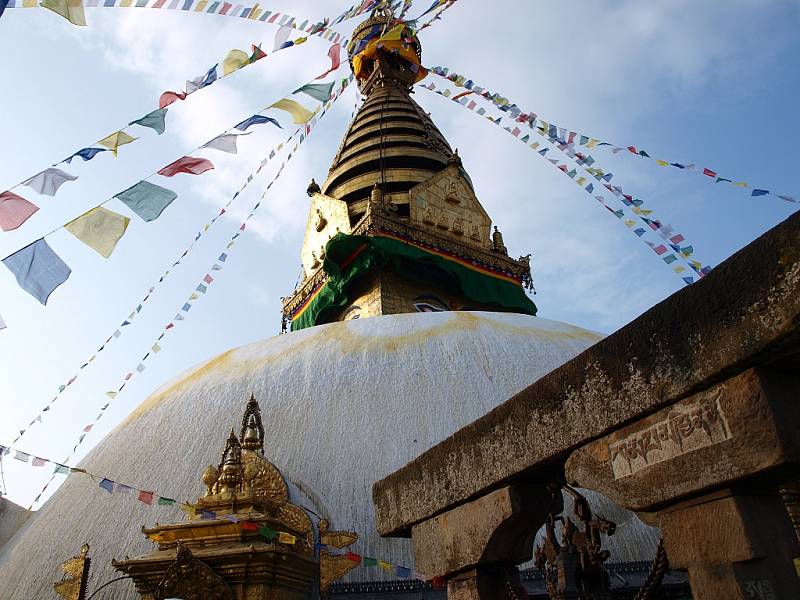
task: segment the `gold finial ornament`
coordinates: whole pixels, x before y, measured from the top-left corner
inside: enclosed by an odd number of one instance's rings
[[[211,496],[213,493],[213,487],[217,482],[219,478],[219,472],[217,468],[213,465],[209,465],[203,473],[202,478],[203,483],[207,486],[206,496]]]
[[[256,400],[252,393],[243,416],[240,437],[241,448],[244,450],[254,451],[263,453],[264,447],[264,430],[262,422],[260,409]]]
[[[53,584],[54,591],[60,596],[68,600],[85,600],[91,560],[88,556],[89,549],[89,545],[84,543],[81,548],[79,555],[73,557],[62,563],[61,567],[64,573],[61,581]]]
[[[224,450],[223,451],[219,468],[220,475],[218,481],[219,491],[223,493],[235,493],[242,480],[241,451],[241,446],[232,427]]]

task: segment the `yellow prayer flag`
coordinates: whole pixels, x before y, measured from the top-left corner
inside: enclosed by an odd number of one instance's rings
[[[278,540],[280,543],[291,544],[295,544],[297,539],[295,536],[285,532],[278,532]]]
[[[250,20],[256,20],[258,17],[263,11],[263,9],[261,9],[257,3],[256,3],[249,14],[247,18]]]
[[[306,42],[308,38],[306,37],[299,37],[294,40],[293,43],[294,46],[302,44]]]
[[[180,502],[179,507],[183,512],[189,516],[195,516],[196,513],[194,505],[187,503],[181,503]]]
[[[132,6],[133,2],[133,0],[123,0],[120,2],[120,6],[123,7],[128,7]]]
[[[745,182],[737,182],[732,184],[735,186],[746,188],[749,187],[747,183]]]
[[[119,147],[132,142],[137,139],[120,130],[111,134],[105,138],[97,142],[99,144],[111,150],[114,156],[117,156]]]
[[[379,567],[383,569],[390,572],[394,571],[394,567],[391,564],[384,561],[379,561]]]
[[[197,5],[194,11],[197,12],[203,12],[208,3],[208,0],[200,0]]]
[[[382,36],[380,37],[380,41],[398,40],[402,40],[402,33],[406,25],[403,23],[397,25]]]
[[[659,160],[657,158],[656,162],[658,165],[666,167],[667,166],[669,166],[669,164],[667,161]]]
[[[685,271],[685,267],[679,265],[679,266],[674,267],[674,271],[679,274]]]
[[[37,0],[23,0],[23,8],[30,8],[38,6]]]
[[[624,222],[625,226],[629,227],[629,228],[634,226],[635,225],[635,221],[630,219],[626,219]]]
[[[113,399],[117,396],[117,392],[115,391],[109,391],[107,392],[104,393],[110,398]]]
[[[590,148],[596,146],[599,142],[599,140],[593,138],[589,140],[589,142],[585,145]]]
[[[98,206],[65,225],[64,228],[85,244],[106,258],[110,257],[118,242],[124,234],[130,221],[129,218],[99,206]]]
[[[299,103],[293,100],[287,99],[281,99],[267,108],[275,108],[287,111],[292,115],[295,124],[304,124],[311,120],[315,114],[307,109]]]
[[[84,11],[82,0],[42,0],[41,6],[50,10],[63,17],[75,25],[80,26],[86,26]]]
[[[534,142],[528,145],[534,150],[537,149],[540,145],[540,143],[538,142]]]
[[[575,180],[576,182],[576,184],[582,187],[586,184],[586,180],[587,181],[585,177],[579,177]]]
[[[228,75],[246,65],[249,60],[249,56],[243,51],[236,49],[232,49],[225,58],[223,64],[223,74]]]

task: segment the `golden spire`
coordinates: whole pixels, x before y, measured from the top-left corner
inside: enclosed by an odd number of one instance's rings
[[[262,424],[260,408],[257,401],[251,392],[251,397],[248,402],[242,420],[240,436],[241,449],[250,451],[263,453],[264,447],[264,429]]]

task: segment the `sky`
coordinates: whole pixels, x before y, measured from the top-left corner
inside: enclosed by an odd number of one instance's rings
[[[590,2],[460,0],[421,35],[424,65],[446,66],[552,122],[621,146],[634,145],[667,160],[706,166],[730,178],[800,198],[796,172],[789,163],[798,134],[796,102],[800,87],[800,3],[796,0],[665,1],[601,0]],[[313,79],[329,66],[329,42],[313,37],[305,44],[270,56],[169,107],[165,134],[138,127],[140,140],[121,149],[117,159],[103,153],[90,162],[59,166],[80,179],[64,185],[53,199],[24,188],[14,190],[39,206],[41,211],[16,231],[0,233],[0,256],[5,256],[56,229],[46,240],[73,272],[44,307],[19,287],[10,272],[0,267],[0,314],[9,326],[0,332],[0,444],[8,444],[120,324],[271,149],[289,132],[262,125],[240,141],[237,156],[207,149],[191,153],[211,159],[216,169],[200,176],[181,175],[161,182],[179,195],[159,219],[145,224],[116,200],[106,206],[133,219],[111,258],[102,258],[59,227]],[[5,190],[156,108],[160,92],[177,89],[223,59],[230,49],[261,43],[270,52],[278,26],[222,16],[140,8],[86,8],[87,27],[76,27],[51,12],[36,8],[7,10],[0,20],[0,55],[4,56],[3,109],[0,113],[0,190]],[[685,285],[636,235],[540,156],[489,122],[426,90],[418,89],[414,95],[459,153],[486,210],[502,232],[512,257],[530,253],[539,316],[610,334]],[[321,183],[360,98],[351,85],[292,158],[203,297],[163,340],[162,349],[113,401],[69,463],[74,464],[153,391],[193,365],[229,349],[279,333],[280,299],[293,291],[300,268],[299,254],[309,202],[304,190],[312,177]],[[108,399],[103,392],[118,388],[187,299],[277,171],[273,160],[156,290],[132,324],[102,352],[14,447],[47,458],[62,461]],[[621,186],[689,239],[702,263],[715,266],[799,208],[772,195],[752,198],[747,191],[629,155],[597,149],[592,154]],[[5,457],[2,489],[10,500],[27,507],[49,477],[50,467],[35,468]],[[350,5],[341,1],[271,0],[262,7],[313,20],[338,14]],[[408,14],[415,17],[430,5],[417,0]],[[336,26],[347,35],[359,19]],[[445,83],[433,74],[424,82]],[[348,75],[345,64],[335,77]]]

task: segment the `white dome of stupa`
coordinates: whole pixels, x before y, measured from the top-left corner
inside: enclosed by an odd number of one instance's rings
[[[264,340],[222,354],[194,368],[162,387],[103,439],[81,464],[88,471],[181,500],[193,500],[204,492],[200,476],[207,465],[215,463],[228,430],[237,424],[252,392],[260,404],[265,432],[265,454],[336,528],[355,531],[361,536],[353,551],[414,568],[408,539],[381,539],[375,531],[371,485],[601,339],[600,335],[574,326],[520,314],[473,312],[437,312],[393,315],[328,324]],[[0,557],[0,598],[19,600],[52,597],[52,583],[60,578],[59,565],[88,541],[93,555],[90,591],[119,575],[111,566],[111,559],[144,554],[152,549],[140,527],[183,520],[177,507],[145,506],[129,495],[107,493],[86,477],[72,476],[3,548]],[[381,579],[381,569],[359,568],[349,574],[349,580]],[[139,598],[128,581],[113,586],[113,598]]]

